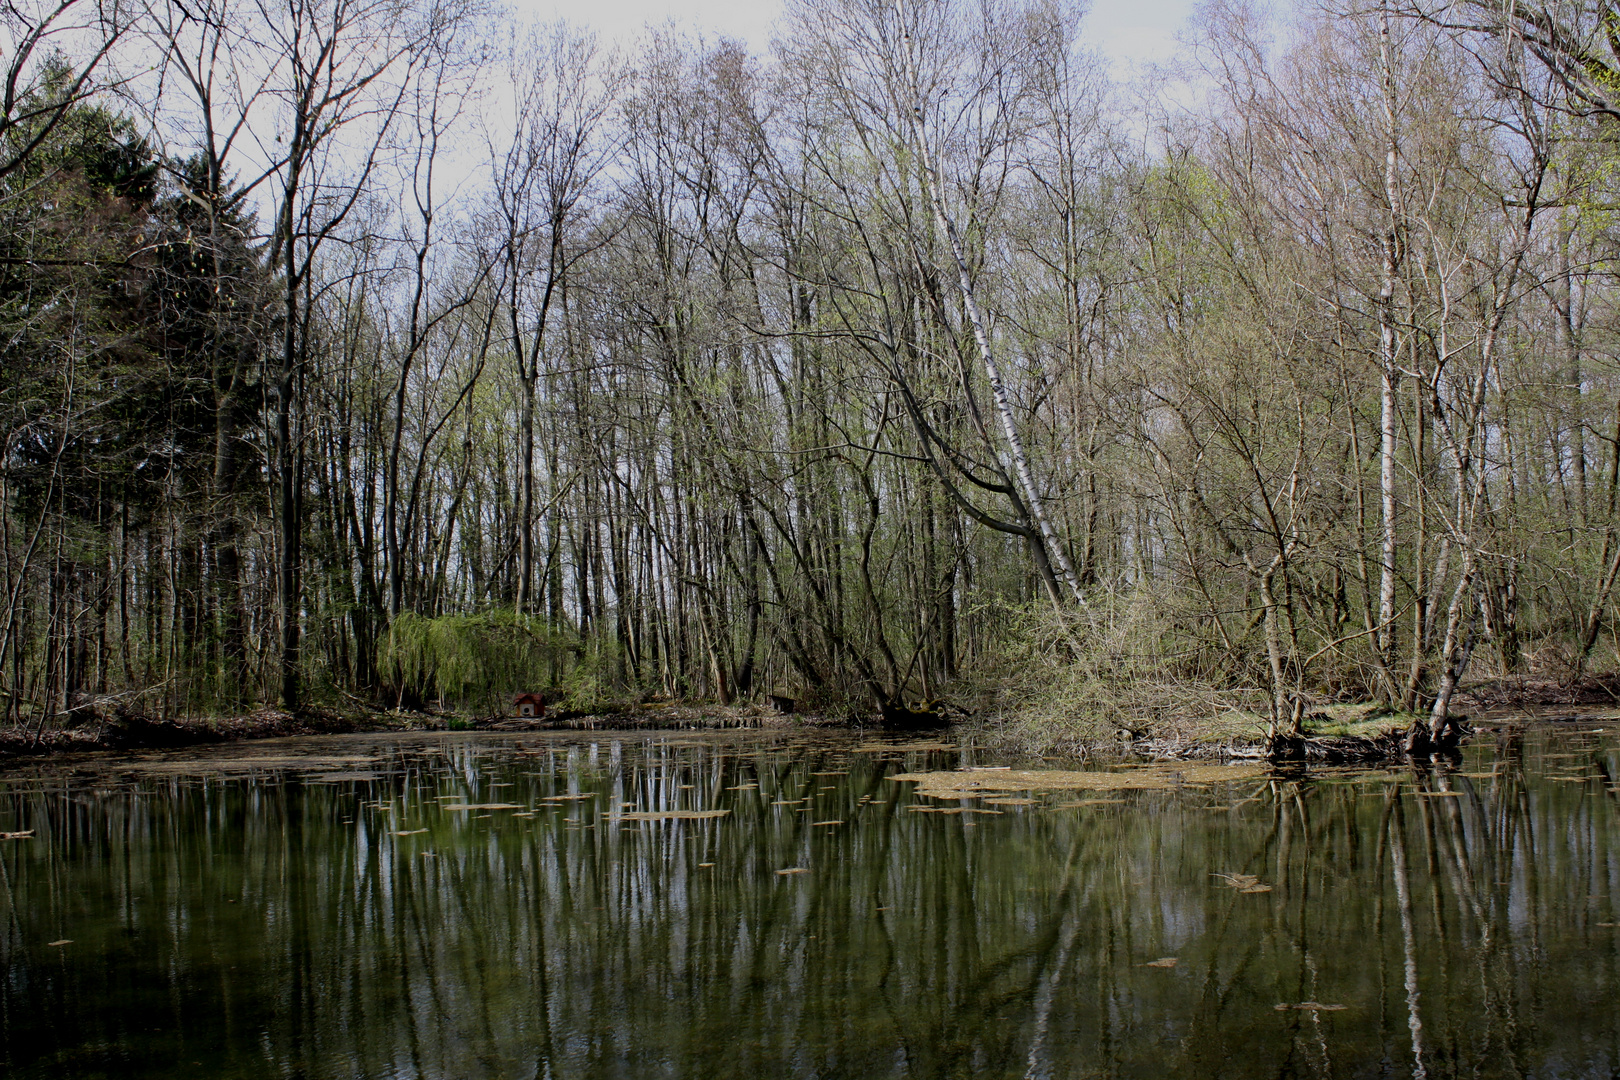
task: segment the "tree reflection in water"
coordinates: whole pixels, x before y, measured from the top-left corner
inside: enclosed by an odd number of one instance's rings
[[[861,747],[856,740],[648,735],[336,741],[293,760],[235,749],[150,765],[11,773],[0,785],[0,831],[35,830],[0,847],[0,1061],[13,1076],[602,1077],[909,1077],[1608,1076],[1620,1063],[1616,1010],[1615,737],[1534,732],[1521,748],[1473,747],[1461,769],[1337,772],[1119,793],[1100,804],[1066,791],[1025,805],[948,802],[977,813],[914,813],[924,799],[890,773],[957,766],[968,752]],[[719,819],[622,820],[622,811],[729,810]]]

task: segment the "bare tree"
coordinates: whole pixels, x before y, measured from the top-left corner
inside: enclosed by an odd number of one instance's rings
[[[522,40],[507,57],[506,68],[516,90],[511,117],[487,135],[493,175],[491,216],[495,219],[500,247],[495,254],[506,299],[506,315],[520,395],[517,610],[528,613],[533,604],[536,443],[534,427],[539,380],[548,361],[548,337],[555,308],[565,294],[573,267],[598,242],[590,232],[591,196],[614,153],[612,134],[605,128],[624,76],[616,58],[602,54],[594,37],[559,24]]]

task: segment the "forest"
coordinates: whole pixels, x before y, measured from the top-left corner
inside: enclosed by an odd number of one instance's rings
[[[540,690],[577,708],[652,698],[733,704],[779,693],[831,714],[873,715],[958,696],[982,710],[1104,727],[1246,710],[1283,732],[1324,702],[1366,702],[1443,721],[1459,682],[1533,676],[1567,683],[1617,667],[1615,584],[1620,574],[1620,383],[1616,369],[1620,43],[1606,2],[1328,1],[1265,12],[1237,0],[1209,0],[1158,85],[1113,83],[1074,0],[793,0],[769,56],[665,26],[620,49],[566,24],[525,26],[475,0],[52,0],[6,8],[0,125],[0,722],[43,730],[116,713],[224,717],[266,704],[502,712],[516,690]]]

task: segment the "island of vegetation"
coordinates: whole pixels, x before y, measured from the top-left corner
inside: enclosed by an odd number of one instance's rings
[[[596,714],[637,721],[671,709],[738,722],[790,715],[915,726],[965,716],[1027,746],[1257,746],[1297,757],[1330,735],[1415,754],[1456,741],[1464,701],[1612,700],[1620,546],[1615,263],[1620,54],[1603,5],[1326,3],[1268,16],[1217,0],[1200,9],[1181,67],[1126,85],[1088,49],[1083,6],[1063,0],[795,0],[768,56],[664,27],[621,49],[563,24],[522,29],[480,3],[377,0],[107,6],[67,0],[8,7],[0,126],[0,717],[8,750],[395,723],[488,725],[523,691],[545,695],[554,723]]]

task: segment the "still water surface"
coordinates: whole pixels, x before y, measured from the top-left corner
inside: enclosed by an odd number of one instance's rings
[[[260,745],[0,773],[0,830],[33,835],[0,841],[0,1074],[15,1077],[871,1078],[892,1077],[1610,1077],[1620,1070],[1620,728],[1590,723],[1470,746],[1460,766],[1258,777],[1251,766],[1210,781],[1156,773],[1143,790],[1029,792],[1027,802],[927,795],[897,773],[979,766],[1074,767],[934,743],[756,733],[354,738]],[[636,817],[673,811],[727,812],[718,816]]]

